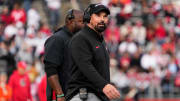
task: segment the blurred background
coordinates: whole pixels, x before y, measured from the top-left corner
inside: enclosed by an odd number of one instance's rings
[[[115,101],[159,101],[158,98],[162,101],[180,101],[180,26],[180,0],[0,0],[0,101],[9,101],[13,94],[11,87],[16,87],[13,82],[17,80],[12,79],[14,74],[16,79],[20,79],[24,78],[20,76],[16,77],[15,72],[20,71],[19,73],[25,75],[29,78],[30,82],[22,81],[21,86],[27,83],[31,86],[29,91],[32,101],[46,101],[45,96],[46,90],[46,77],[44,71],[44,67],[42,62],[44,53],[44,43],[47,38],[53,34],[53,32],[64,24],[64,19],[67,11],[71,8],[84,10],[89,3],[101,3],[109,7],[111,12],[109,25],[107,29],[104,33],[104,35],[110,55],[111,82],[116,85],[121,93],[121,99]],[[23,95],[24,93],[19,92],[19,95]]]

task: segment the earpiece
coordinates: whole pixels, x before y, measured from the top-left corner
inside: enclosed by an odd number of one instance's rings
[[[90,5],[85,9],[83,18],[83,22],[89,23],[90,22],[91,14],[90,13],[91,9],[91,5]]]
[[[73,13],[73,9],[70,9],[67,14],[68,19],[70,20],[75,18]]]

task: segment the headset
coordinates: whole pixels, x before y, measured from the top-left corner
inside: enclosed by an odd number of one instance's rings
[[[97,6],[99,6],[103,4],[90,4],[84,11],[83,22],[85,23],[89,23],[91,18],[91,14],[92,14],[96,7]],[[103,7],[105,7],[107,10],[108,8],[103,5]]]
[[[75,18],[73,13],[74,11],[75,10],[71,9],[69,10],[68,10],[67,14],[67,18],[70,20]]]
[[[88,23],[90,22],[91,17],[91,13],[90,13],[93,5],[91,4],[85,9],[83,18],[83,22]]]

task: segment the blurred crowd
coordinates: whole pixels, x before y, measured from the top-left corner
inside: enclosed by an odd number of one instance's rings
[[[175,94],[179,94],[179,80],[180,54],[180,32],[179,28],[180,22],[180,11],[179,13],[180,6],[178,1],[158,0],[109,0],[109,2],[105,1],[101,3],[103,3],[110,7],[111,13],[111,19],[108,27],[105,33],[105,37],[107,42],[107,46],[109,50],[111,59],[110,58],[111,68],[111,80],[120,90],[125,97],[130,98],[134,97],[136,100],[142,95],[146,95],[146,97],[154,98],[159,97],[157,98],[168,97],[164,95],[166,94],[174,98]]]
[[[133,98],[136,100],[143,95],[153,98],[157,97],[161,98],[165,94],[169,94],[172,98],[175,93],[180,93],[179,86],[180,88],[180,71],[179,73],[180,62],[180,5],[178,1],[166,0],[90,0],[91,3],[101,3],[108,6],[111,11],[110,21],[106,31],[105,31],[104,35],[110,55],[110,60],[111,80],[119,89],[124,99]],[[0,100],[7,101],[12,98],[12,94],[15,100],[17,95],[18,96],[25,94],[28,99],[34,101],[46,101],[44,94],[45,92],[46,79],[43,67],[44,42],[52,33],[60,21],[63,15],[58,11],[62,11],[61,6],[62,0],[42,0],[45,4],[45,8],[47,8],[48,22],[42,22],[43,16],[40,16],[40,12],[32,5],[35,0],[0,0]],[[72,7],[78,7],[82,6],[81,0],[70,0]],[[17,84],[18,80],[21,82],[20,85]],[[22,87],[25,90],[19,91]],[[14,77],[19,79],[13,79]]]
[[[52,29],[48,23],[42,21],[42,17],[37,9],[33,4],[36,1],[32,0],[0,0],[0,75],[0,101],[46,101],[46,78],[43,67],[44,42],[52,33]],[[53,3],[60,7],[60,0],[53,0],[50,3],[50,0],[46,0],[47,6],[51,13],[55,8],[50,8],[50,5],[55,5]],[[52,27],[56,26],[59,18],[53,13],[49,15],[52,20],[50,20]]]

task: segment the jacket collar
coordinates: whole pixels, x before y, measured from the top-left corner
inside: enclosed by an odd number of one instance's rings
[[[103,42],[104,38],[103,39],[103,35],[100,35],[95,31],[88,26],[86,24],[84,28],[87,32],[87,33],[96,39],[101,42]]]
[[[61,27],[54,32],[55,33],[62,30],[66,32],[68,36],[72,37],[73,35],[73,33],[69,31],[70,30],[66,27],[68,26],[65,26]]]
[[[74,34],[71,32],[69,30],[67,26],[63,26],[64,31],[70,36],[72,37]]]

